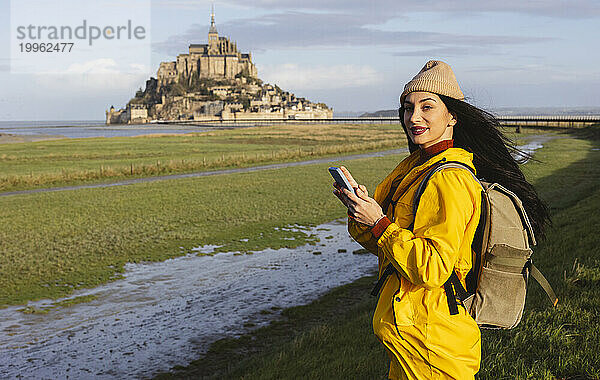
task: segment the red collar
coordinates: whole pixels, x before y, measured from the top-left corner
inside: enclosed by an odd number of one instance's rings
[[[424,156],[428,159],[449,148],[453,148],[453,140],[451,139],[449,140],[443,140],[431,146],[422,149],[423,151]]]

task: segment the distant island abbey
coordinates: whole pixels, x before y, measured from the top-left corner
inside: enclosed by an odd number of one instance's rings
[[[252,61],[251,53],[241,53],[238,49],[236,43],[218,34],[215,22],[213,9],[207,44],[190,44],[188,54],[179,54],[175,62],[161,62],[156,77],[147,80],[145,90],[139,90],[123,109],[116,110],[112,106],[106,113],[106,124],[122,124],[145,123],[156,121],[174,121],[179,120],[206,121],[282,119],[332,118],[333,111],[323,103],[313,103],[304,98],[297,98],[294,94],[282,90],[277,85],[265,84],[258,77],[257,70]]]

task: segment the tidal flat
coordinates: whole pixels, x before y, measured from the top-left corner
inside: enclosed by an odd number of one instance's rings
[[[0,197],[0,217],[11,222],[2,224],[0,231],[0,252],[5,264],[0,267],[0,305],[20,304],[29,300],[64,297],[77,289],[93,287],[121,277],[126,263],[153,261],[157,262],[191,253],[194,247],[207,244],[218,245],[220,252],[236,251],[242,253],[271,248],[294,247],[308,243],[304,233],[280,229],[288,225],[314,226],[345,216],[344,211],[331,193],[332,181],[327,169],[330,163],[200,178],[190,178],[115,187]],[[380,157],[344,162],[372,190],[379,178],[396,165],[401,155]]]
[[[306,243],[301,234],[281,231],[274,228],[295,224],[313,226],[344,216],[344,212],[331,194],[331,179],[326,169],[336,162],[210,177],[187,178],[117,187],[97,188],[61,192],[15,195],[0,198],[0,217],[8,221],[0,229],[0,253],[7,263],[0,268],[0,305],[11,305],[39,299],[63,297],[78,289],[96,286],[120,277],[127,262],[158,261],[187,254],[195,246],[206,244],[220,245],[223,251],[249,252],[266,248],[292,247]],[[406,154],[347,161],[343,163],[371,190]],[[242,236],[249,239],[241,243]]]

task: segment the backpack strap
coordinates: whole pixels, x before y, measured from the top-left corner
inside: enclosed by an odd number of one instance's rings
[[[455,271],[453,269],[449,279],[444,284],[450,315],[454,315],[458,314],[458,307],[456,299],[457,297],[462,303],[469,295],[467,291],[463,286]],[[484,186],[476,176],[472,168],[464,163],[457,161],[450,161],[444,162],[442,161],[434,166],[432,169],[421,183],[415,195],[413,206],[416,216],[416,211],[421,197],[430,178],[436,173],[446,168],[452,168],[467,169],[471,174],[477,183],[479,183],[483,192]],[[475,248],[478,243],[474,238],[472,244],[472,249]],[[472,268],[469,272],[470,273],[474,272]],[[479,222],[478,229],[481,224]],[[476,258],[480,260],[480,257]]]
[[[391,263],[384,269],[381,276],[376,283],[371,291],[371,296],[378,296],[381,289],[386,280],[391,274],[395,273],[395,269]],[[387,196],[380,205],[384,213],[386,212],[392,202],[393,195],[394,195],[400,183],[400,179],[401,178],[397,177],[392,180],[392,184]]]
[[[553,305],[556,306],[558,302],[558,299],[552,288],[547,280],[544,276],[534,264],[530,259],[528,263],[530,273],[534,278],[540,285],[546,293]]]
[[[485,252],[484,241],[485,229],[487,228],[486,223],[488,211],[488,203],[485,196],[485,192],[482,188],[481,195],[481,201],[480,216],[471,247],[474,256],[471,270],[467,274],[465,277],[466,289],[469,294],[474,294],[477,288],[479,276],[482,264],[482,252]]]
[[[471,174],[477,183],[484,188],[479,179],[475,175],[473,169],[469,166],[465,164],[458,161],[447,161],[443,159],[438,163],[434,164],[433,168],[429,172],[426,177],[422,180],[418,188],[413,201],[413,209],[416,215],[416,211],[421,198],[430,179],[434,174],[446,168],[452,168],[467,169]],[[414,222],[410,225],[413,226]]]
[[[371,292],[371,296],[377,296],[379,293],[388,276],[389,276],[395,272],[395,269],[391,263],[385,268],[385,269],[381,276],[377,282],[374,286]]]
[[[463,286],[455,271],[453,270],[450,277],[444,284],[444,289],[447,295],[447,299],[450,315],[454,315],[458,314],[458,308],[456,300],[456,296],[462,303],[469,295]]]
[[[392,200],[393,196],[395,193],[402,179],[398,176],[393,179],[391,183],[391,187],[385,199],[384,199],[380,205],[384,213],[386,213],[388,208],[389,208],[390,204],[394,203]]]
[[[474,173],[472,168],[467,165],[457,161],[446,161],[446,157],[434,164],[425,177],[420,183],[415,194],[413,201],[413,210],[416,216],[416,213],[420,199],[431,177],[437,172],[447,167],[467,169],[472,174],[474,179],[481,185],[481,183]],[[384,270],[381,276],[371,291],[371,296],[377,296],[386,280],[388,276],[395,272],[395,267],[390,263]],[[447,292],[448,296],[448,302],[451,303],[450,298],[454,299],[454,304],[456,304],[456,300],[448,294],[454,295],[454,292]],[[455,288],[460,287],[466,295],[466,292],[459,281],[457,281],[458,285],[455,285]],[[414,230],[414,220],[408,228],[410,230]],[[452,285],[449,283],[450,279],[447,282],[452,289]],[[458,309],[455,313],[450,314],[458,314]],[[452,275],[456,276],[454,270]],[[445,290],[446,288],[446,284],[444,284]],[[389,193],[387,198],[390,198]],[[383,203],[388,203],[384,201]]]

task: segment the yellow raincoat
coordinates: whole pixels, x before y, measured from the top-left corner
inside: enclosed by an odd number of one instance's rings
[[[382,288],[373,319],[374,332],[385,347],[391,360],[389,379],[472,379],[479,369],[480,359],[480,332],[477,325],[461,305],[458,315],[450,315],[445,292],[443,285],[454,268],[464,287],[464,279],[472,265],[471,245],[479,219],[481,200],[481,188],[466,169],[447,168],[432,176],[423,194],[415,217],[412,203],[417,187],[431,166],[444,158],[448,161],[459,161],[473,167],[471,153],[459,148],[449,148],[423,163],[423,152],[419,149],[402,161],[376,189],[374,198],[380,205],[390,191],[394,178],[401,179],[388,210],[383,210],[392,222],[376,242],[369,228],[352,220],[348,224],[348,230],[355,240],[378,256],[380,275],[391,261],[397,272],[389,276]],[[414,220],[413,232],[407,229]]]

